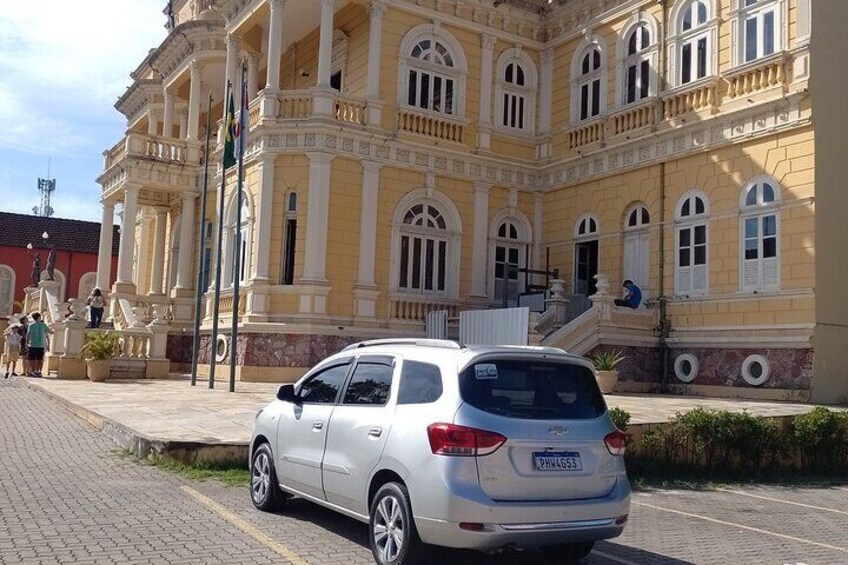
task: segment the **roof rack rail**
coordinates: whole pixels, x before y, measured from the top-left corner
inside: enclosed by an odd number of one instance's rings
[[[379,339],[369,340],[352,344],[344,348],[343,351],[348,351],[361,348],[379,346],[404,345],[409,345],[425,347],[431,347],[451,349],[465,349],[464,345],[458,342],[450,340],[421,338],[389,338],[387,339]]]

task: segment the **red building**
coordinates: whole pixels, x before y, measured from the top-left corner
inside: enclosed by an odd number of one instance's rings
[[[54,277],[60,284],[59,295],[61,300],[80,297],[84,299],[95,285],[101,224],[94,222],[44,217],[0,212],[0,318],[5,318],[14,313],[20,312],[21,306],[15,302],[23,303],[26,287],[31,286],[33,259],[37,252],[40,258],[42,280],[46,276],[46,263],[51,246],[56,248]],[[112,262],[110,276],[110,287],[116,271],[119,237],[116,225],[113,236]],[[47,239],[42,238],[44,233],[49,234]],[[28,249],[28,244],[32,244],[32,250]]]

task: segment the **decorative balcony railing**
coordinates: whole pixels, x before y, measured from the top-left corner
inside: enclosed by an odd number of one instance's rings
[[[234,297],[231,292],[228,294],[223,294],[223,290],[219,300],[219,312],[222,314],[232,314],[233,310]],[[239,301],[239,315],[244,315],[246,310],[247,297],[243,291]]]
[[[174,162],[182,164],[186,162],[186,155],[187,147],[185,142],[178,140],[165,138],[151,137],[145,138],[145,156],[163,161]]]
[[[299,91],[291,90],[289,91],[284,91],[279,94],[279,119],[288,120],[297,120],[309,118],[312,114],[312,91]]]
[[[731,99],[749,95],[757,92],[779,86],[785,86],[786,78],[786,59],[782,56],[763,61],[753,66],[748,65],[727,75],[726,79],[729,85],[728,96]]]
[[[251,129],[255,127],[259,122],[261,107],[261,98],[258,97],[251,101],[248,107],[248,128]]]
[[[568,131],[569,148],[573,150],[593,144],[602,144],[605,140],[605,128],[606,118],[598,118],[588,123],[582,124],[575,127]]]
[[[107,170],[124,157],[127,149],[126,138],[123,138],[111,148],[103,153],[104,157],[104,170]]]
[[[667,93],[663,102],[664,107],[663,110],[665,119],[673,119],[685,114],[691,112],[714,107],[716,103],[716,85],[714,81],[705,83],[701,83],[690,88],[674,90]]]
[[[612,135],[616,136],[626,134],[639,129],[656,126],[658,110],[656,100],[650,100],[650,101],[634,106],[627,107],[611,116],[610,125]]]
[[[458,316],[459,310],[459,304],[454,301],[440,300],[427,297],[414,298],[412,297],[394,297],[390,299],[390,314],[393,320],[420,322],[424,322],[428,313],[435,311],[448,311],[448,318],[454,318]]]
[[[361,125],[365,125],[366,113],[365,104],[354,99],[340,96],[336,96],[334,100],[334,115],[335,119],[350,124]]]
[[[402,108],[398,113],[398,127],[400,131],[451,142],[464,143],[465,126],[463,122],[449,118]]]

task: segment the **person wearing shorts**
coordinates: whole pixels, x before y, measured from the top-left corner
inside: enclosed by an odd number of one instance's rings
[[[29,324],[27,331],[27,359],[29,363],[29,369],[27,376],[41,377],[44,355],[47,345],[47,336],[52,332],[43,321],[40,313],[36,312],[32,314],[33,323]]]
[[[20,357],[20,346],[21,337],[18,326],[13,326],[8,328],[4,336],[4,352],[6,363],[6,369],[4,378],[7,379],[11,376],[18,376],[15,371],[17,362]]]

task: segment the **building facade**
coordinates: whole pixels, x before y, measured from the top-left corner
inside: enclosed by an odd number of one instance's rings
[[[62,301],[79,296],[85,298],[96,285],[96,274],[98,262],[98,240],[101,229],[100,223],[0,212],[0,319],[7,319],[23,312],[27,288],[33,288],[33,265],[36,254],[40,261],[39,280],[46,280],[48,256],[52,247],[56,250],[54,278],[57,283],[58,300]],[[107,278],[111,276],[117,263],[117,248],[110,249]],[[110,278],[102,288],[107,291],[114,278]],[[117,232],[110,218],[110,227]]]
[[[814,208],[818,194],[838,187],[817,184],[816,136],[837,124],[813,119],[813,100],[833,94],[811,88],[816,33],[811,0],[505,0],[319,0],[202,0],[174,2],[171,34],[132,73],[134,82],[116,106],[128,119],[127,135],[105,155],[102,177],[104,218],[123,207],[118,276],[112,293],[134,306],[168,302],[171,362],[189,362],[194,288],[205,288],[202,361],[237,354],[241,379],[292,379],[325,354],[362,338],[423,334],[426,313],[496,307],[552,277],[526,276],[521,269],[555,272],[567,315],[537,328],[543,343],[586,353],[598,347],[624,348],[623,389],[650,390],[663,386],[699,393],[837,401],[848,396],[846,365],[827,360],[838,348],[816,350],[820,235],[840,227],[822,226]],[[237,83],[242,65],[246,68],[248,104],[245,163],[246,206],[237,218],[234,169],[225,175],[220,306],[225,327],[232,314],[232,282],[239,276],[241,333],[235,353],[225,337],[210,345],[213,276],[199,272],[200,257],[214,258],[215,234],[199,242],[200,221],[215,227],[221,180],[219,131],[226,80]],[[647,306],[628,317],[607,305],[624,277],[642,286]],[[208,206],[199,210],[205,158],[202,141],[210,107],[212,122]],[[238,274],[231,268],[237,251],[244,261]],[[111,232],[104,230],[100,249],[109,249]],[[823,3],[818,16],[843,9]],[[837,39],[821,37],[822,52]],[[848,272],[831,272],[844,285]],[[827,325],[845,327],[847,315]]]

